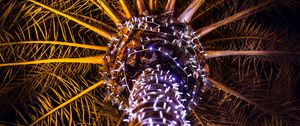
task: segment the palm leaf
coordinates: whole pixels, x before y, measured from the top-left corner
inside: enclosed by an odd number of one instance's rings
[[[212,88],[208,93],[203,95],[203,102],[190,112],[189,119],[196,125],[297,125],[300,119],[296,116],[300,109],[294,95],[296,85],[299,81],[299,59],[294,52],[299,52],[299,47],[297,35],[286,35],[282,28],[263,25],[258,16],[249,16],[265,9],[267,5],[276,5],[278,1],[270,0],[266,1],[256,0],[239,1],[231,0],[221,1],[215,0],[207,1],[195,0],[196,5],[191,5],[192,0],[184,1],[175,1],[138,0],[136,5],[135,1],[117,0],[105,1],[97,0],[62,0],[54,1],[42,0],[38,2],[34,0],[22,1],[13,0],[8,2],[0,0],[0,31],[0,80],[3,80],[0,84],[0,123],[22,125],[61,125],[65,124],[74,125],[121,125],[125,113],[119,110],[109,102],[105,102],[107,90],[103,87],[99,87],[102,83],[102,69],[106,69],[101,59],[107,49],[108,40],[114,40],[119,27],[125,20],[139,14],[140,15],[148,15],[154,13],[166,13],[180,17],[181,22],[189,22],[194,29],[199,29],[198,33],[201,37],[201,42],[208,52],[210,77],[223,83],[215,83],[216,88]],[[297,6],[297,1],[288,0],[284,2],[278,2],[289,7]],[[265,53],[280,54],[275,56],[265,56]],[[279,52],[287,52],[292,55],[285,55]],[[275,9],[268,12],[280,11]],[[7,119],[6,116],[14,118]],[[11,113],[18,113],[12,116]],[[190,9],[185,9],[190,5]],[[267,13],[258,13],[263,15]]]

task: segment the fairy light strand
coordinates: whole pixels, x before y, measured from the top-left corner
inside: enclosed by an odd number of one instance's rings
[[[161,16],[150,16],[134,17],[124,22],[120,31],[119,37],[115,37],[109,45],[109,50],[105,58],[107,65],[105,69],[107,73],[105,79],[109,78],[106,83],[109,90],[109,96],[112,102],[118,104],[120,110],[124,110],[129,117],[122,120],[125,122],[144,124],[154,124],[185,125],[187,126],[191,124],[185,118],[192,107],[197,105],[200,99],[198,95],[210,88],[210,83],[207,78],[207,70],[205,69],[206,61],[205,56],[207,55],[204,50],[194,31],[187,24],[181,23],[177,23],[169,19],[169,17],[163,15]]]

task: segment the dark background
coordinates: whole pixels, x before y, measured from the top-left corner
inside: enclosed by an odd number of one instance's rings
[[[261,12],[256,15],[258,20],[259,20],[266,26],[279,27],[284,33],[285,31],[287,35],[289,35],[293,36],[298,39],[298,46],[300,43],[300,5],[296,5],[291,7],[284,6],[280,6],[276,8],[273,8],[269,11],[267,11]],[[297,83],[295,91],[295,97],[298,99],[300,99],[300,77],[297,81]],[[297,69],[295,71],[296,73],[300,73],[300,63],[298,59],[298,62],[296,62]],[[300,56],[296,57],[296,58],[300,59]],[[281,27],[284,26],[286,27]]]

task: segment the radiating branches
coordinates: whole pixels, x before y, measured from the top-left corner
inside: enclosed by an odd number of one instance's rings
[[[141,15],[149,15],[149,13],[144,2],[144,0],[136,0],[136,2],[138,9],[138,14]]]
[[[25,65],[39,64],[50,63],[81,63],[85,64],[83,63],[90,64],[98,64],[103,65],[104,63],[103,57],[102,55],[98,55],[98,56],[85,57],[81,58],[65,58],[51,59],[39,60],[31,61],[27,61],[15,63],[6,63],[0,64],[0,67],[12,66]]]
[[[253,105],[262,111],[266,113],[270,113],[269,111],[258,104],[250,99],[241,94],[240,93],[233,90],[227,87],[222,83],[215,80],[211,78],[208,78],[208,81],[209,79],[212,83],[213,87],[218,88],[218,89],[230,94],[231,95],[232,95],[238,98],[247,102],[252,105]]]
[[[114,36],[114,34],[108,32],[95,26],[93,26],[74,17],[64,13],[60,11],[50,7],[46,5],[41,3],[34,0],[27,0],[50,11],[56,14],[64,17],[77,23],[78,24],[83,26],[90,30],[95,32],[99,35],[107,39],[112,40],[112,39]]]
[[[300,55],[300,52],[288,52],[272,51],[233,51],[227,50],[229,51],[206,51],[207,56],[205,57],[208,58],[214,58],[228,56],[266,56],[283,55]]]
[[[191,21],[193,21],[197,19],[202,16],[202,15],[206,13],[214,8],[216,8],[220,5],[222,5],[222,3],[223,3],[227,0],[219,0],[219,1],[215,3],[209,7],[207,9],[203,10],[192,18]]]
[[[127,19],[132,17],[132,12],[128,5],[129,4],[125,1],[127,0],[119,0],[120,3],[124,12],[125,12],[126,16]]]
[[[165,13],[167,13],[171,15],[173,15],[174,11],[174,7],[175,7],[176,0],[168,0],[168,1],[165,7]]]
[[[109,16],[111,20],[113,20],[116,25],[119,26],[120,26],[123,20],[121,16],[119,15],[118,14],[118,13],[111,8],[109,7],[108,3],[104,0],[91,0],[91,2],[92,2],[101,9],[103,9],[105,13],[105,14]]]
[[[149,0],[149,6],[150,12],[153,12],[157,10],[158,8],[158,0]]]
[[[204,2],[204,0],[194,0],[183,13],[179,16],[177,20],[180,22],[185,23],[183,22],[188,22],[186,23],[190,22],[191,19],[194,14],[198,9]]]
[[[102,80],[98,82],[84,90],[75,96],[63,103],[56,107],[52,109],[41,117],[39,118],[31,124],[29,125],[31,126],[35,125],[43,119],[57,111],[67,105],[71,103],[77,99],[78,99],[84,95],[95,89],[104,84],[104,80],[103,82]]]
[[[106,51],[107,49],[107,47],[94,45],[81,44],[77,43],[69,42],[51,41],[24,41],[22,42],[16,42],[4,43],[0,43],[0,46],[16,45],[27,44],[47,44],[58,45],[69,46],[81,48],[88,49],[103,51]]]
[[[204,27],[199,29],[196,31],[199,37],[201,37],[211,32],[220,27],[228,24],[238,20],[246,17],[261,11],[267,8],[267,6],[271,5],[271,2],[272,4],[274,0],[268,0],[260,4],[245,10],[235,14],[234,15],[224,19],[218,22]]]

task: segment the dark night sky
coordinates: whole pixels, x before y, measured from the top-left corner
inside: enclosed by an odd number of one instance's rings
[[[299,41],[298,40],[298,44],[300,44],[300,5],[298,8],[292,9],[288,8],[284,8],[281,15],[280,15],[284,20],[283,22],[288,24],[289,28],[290,29],[292,29],[288,32],[294,32],[298,35],[296,35]],[[300,100],[300,79],[298,79],[298,82],[296,88],[296,92],[295,90],[296,94],[295,94],[298,100],[299,98]],[[300,71],[300,65],[298,61],[298,70],[297,68],[296,73],[299,73]],[[299,56],[298,58],[300,58]]]
[[[257,15],[258,18],[261,19],[261,20],[265,26],[277,27],[281,27],[282,29],[287,29],[288,32],[286,33],[290,35],[293,34],[294,34],[294,38],[295,36],[298,40],[299,45],[300,43],[300,5],[296,6],[293,8],[284,7],[276,8],[277,9],[278,9],[277,14],[275,11],[269,12],[262,12],[258,14]],[[297,82],[295,93],[295,96],[298,98],[296,99],[300,99],[300,77]],[[299,74],[300,74],[300,64],[299,59],[297,63],[298,66],[295,72]],[[283,26],[287,26],[287,28],[286,27],[282,27]]]

